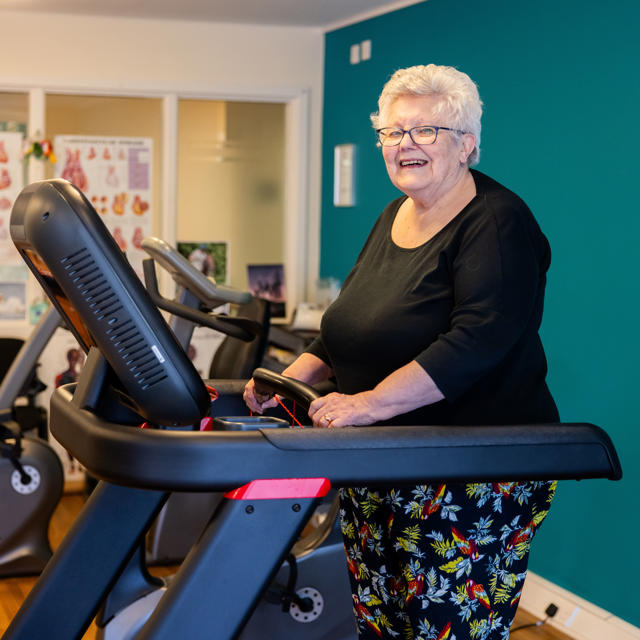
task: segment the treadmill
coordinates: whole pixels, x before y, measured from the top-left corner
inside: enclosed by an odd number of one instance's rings
[[[235,429],[233,421],[218,421],[202,430],[211,407],[210,393],[90,203],[74,185],[59,179],[36,182],[23,190],[13,206],[10,229],[15,245],[88,356],[79,382],[56,389],[51,400],[51,429],[55,437],[101,482],[3,636],[7,640],[53,637],[62,639],[82,637],[121,572],[134,554],[171,491],[220,491],[225,497],[137,638],[167,640],[179,637],[229,639],[236,637],[319,502],[331,487],[457,482],[600,478],[620,479],[622,474],[614,446],[602,428],[589,424],[490,426],[351,427],[333,430],[275,428]],[[316,392],[302,383],[259,369],[254,376],[263,387],[307,405]]]

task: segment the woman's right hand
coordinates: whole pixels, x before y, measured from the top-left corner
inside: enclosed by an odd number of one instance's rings
[[[282,372],[283,376],[292,378],[306,383],[312,385],[316,383],[327,379],[333,374],[332,369],[319,358],[309,353],[303,353],[290,365]],[[251,411],[256,413],[261,414],[267,409],[272,408],[277,406],[278,400],[275,395],[258,393],[255,389],[255,383],[252,378],[245,386],[243,397],[245,402]]]
[[[255,383],[252,377],[245,386],[243,394],[243,398],[246,404],[252,412],[262,414],[266,409],[276,407],[278,403],[275,395],[265,394],[258,393],[255,388]]]

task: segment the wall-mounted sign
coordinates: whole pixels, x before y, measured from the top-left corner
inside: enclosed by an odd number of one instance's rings
[[[350,207],[355,205],[355,144],[341,144],[334,147],[334,206],[339,207]]]

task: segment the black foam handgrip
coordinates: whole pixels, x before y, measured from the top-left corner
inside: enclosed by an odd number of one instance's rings
[[[312,387],[300,381],[276,373],[264,368],[257,368],[253,373],[256,392],[263,395],[271,395],[276,393],[285,397],[299,404],[304,410],[308,410],[310,403],[321,395]]]

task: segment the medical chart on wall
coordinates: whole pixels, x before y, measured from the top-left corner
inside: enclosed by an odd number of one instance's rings
[[[152,176],[153,140],[149,138],[111,137],[97,137],[63,135],[55,137],[54,146],[58,160],[56,167],[56,176],[70,181],[82,191],[94,207],[138,274],[142,276],[141,262],[147,255],[140,247],[143,238],[152,233],[153,210],[152,206]]]
[[[85,360],[85,355],[72,333],[67,329],[60,327],[56,331],[39,360],[38,377],[48,386],[37,398],[37,404],[49,410],[50,399],[53,392],[59,386],[77,381]],[[49,443],[57,453],[63,466],[65,482],[84,484],[84,469],[62,446],[54,437],[50,436]]]
[[[23,134],[19,132],[12,132],[0,131],[0,320],[23,320],[26,316],[26,294],[27,268],[15,248],[9,234],[9,225],[11,210],[14,202],[23,187],[24,171],[22,152]]]

